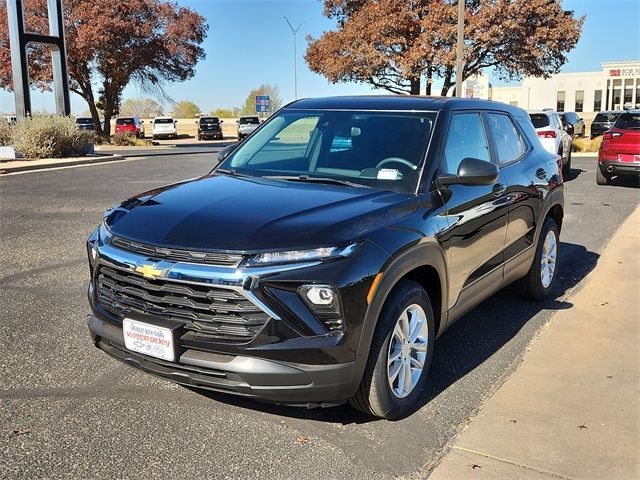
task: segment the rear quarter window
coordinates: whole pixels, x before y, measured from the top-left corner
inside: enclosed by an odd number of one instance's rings
[[[622,113],[615,122],[614,127],[615,128],[626,130],[640,130],[640,113]]]

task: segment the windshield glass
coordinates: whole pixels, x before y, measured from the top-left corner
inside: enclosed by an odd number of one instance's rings
[[[172,124],[174,123],[173,119],[169,118],[164,118],[166,119],[154,119],[154,124]]]
[[[134,125],[135,123],[133,118],[118,118],[116,121],[116,125]]]
[[[239,119],[239,124],[259,124],[259,118],[257,117],[243,117]]]
[[[603,122],[601,123],[613,122],[618,117],[619,113],[613,113],[606,112],[602,113],[598,113],[595,118],[593,122]]]
[[[76,120],[76,124],[92,124],[93,122],[91,118],[77,118]]]
[[[411,193],[415,191],[421,167],[437,112],[407,113],[355,111],[304,111],[286,110],[276,115],[250,137],[221,164],[220,169],[244,175],[268,177],[279,176],[291,181],[341,181],[362,186]]]
[[[625,113],[620,114],[614,125],[615,128],[626,130],[636,130],[640,129],[640,113]]]
[[[541,128],[546,127],[550,125],[550,121],[548,116],[545,114],[530,114],[530,117],[534,127],[537,128]]]
[[[218,118],[213,117],[210,117],[206,118],[201,118],[200,120],[200,124],[218,124],[219,122]]]

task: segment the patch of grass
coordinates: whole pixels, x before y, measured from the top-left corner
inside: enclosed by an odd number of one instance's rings
[[[149,146],[153,145],[151,141],[146,139],[138,138],[134,135],[127,133],[115,133],[111,138],[111,145],[120,146]]]
[[[572,147],[572,152],[598,152],[599,149],[602,142],[602,136],[599,136],[593,139],[585,138],[578,138],[574,139]]]

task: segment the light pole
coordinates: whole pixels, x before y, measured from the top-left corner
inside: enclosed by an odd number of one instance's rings
[[[458,0],[457,31],[457,41],[456,64],[456,97],[462,97],[463,54],[464,38],[464,12],[465,0]]]
[[[300,23],[297,28],[294,28],[289,20],[286,16],[281,17],[286,21],[293,35],[294,53],[294,93],[296,101],[298,97],[297,90],[297,54],[296,39],[298,31],[305,22]]]

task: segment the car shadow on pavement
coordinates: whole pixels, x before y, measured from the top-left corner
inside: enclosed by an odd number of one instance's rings
[[[586,170],[585,170],[578,168],[573,168],[568,172],[563,174],[563,180],[566,182],[572,181],[578,178],[582,173],[586,173]]]
[[[563,296],[580,282],[596,265],[600,255],[586,250],[582,245],[560,242],[560,268],[552,296],[543,302],[528,301],[519,297],[512,286],[506,287],[482,303],[451,326],[436,342],[433,361],[426,388],[418,404],[410,416],[458,380],[474,370],[504,346],[536,315],[544,310],[553,311],[572,308],[572,304],[563,300]],[[190,389],[194,392],[224,403],[285,417],[343,424],[360,424],[380,420],[362,413],[346,405],[329,408],[310,409],[276,405],[221,393]]]
[[[609,184],[605,186],[600,186],[604,188],[611,187],[639,188],[640,188],[640,176],[636,175],[620,175],[612,178]]]

